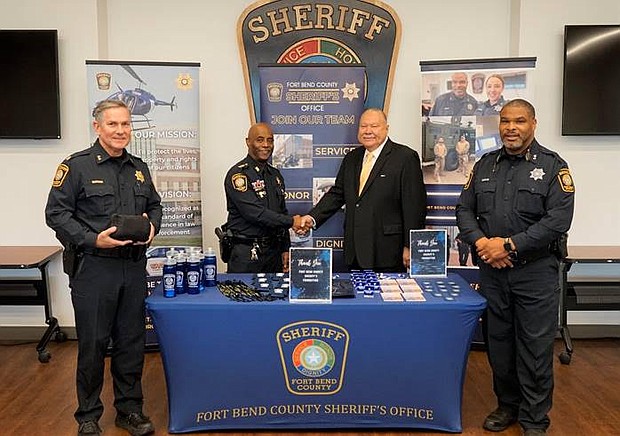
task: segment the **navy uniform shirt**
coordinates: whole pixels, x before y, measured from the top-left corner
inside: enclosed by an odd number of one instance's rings
[[[111,216],[116,213],[121,214],[138,215],[147,214],[157,233],[161,224],[162,212],[161,199],[155,188],[147,165],[139,158],[124,151],[121,157],[112,158],[96,140],[92,147],[75,153],[64,160],[57,169],[48,198],[46,209],[46,222],[56,233],[58,238],[64,245],[71,244],[81,248],[94,248],[97,236],[102,231],[110,227]]]
[[[233,235],[251,238],[270,237],[285,233],[288,239],[288,232],[282,232],[292,226],[293,220],[287,211],[285,203],[285,189],[284,180],[280,172],[274,167],[267,163],[258,163],[248,155],[229,170],[224,181],[228,213],[227,228],[232,231]]]
[[[461,116],[474,115],[475,112],[478,106],[478,101],[472,96],[468,94],[461,98],[457,97],[451,92],[440,95],[437,98],[429,114],[431,116]]]
[[[534,252],[548,247],[551,242],[557,239],[570,228],[574,207],[574,186],[567,163],[556,153],[544,147],[534,140],[526,154],[519,156],[512,156],[506,153],[503,148],[486,154],[476,163],[460,196],[456,211],[458,224],[462,239],[471,244],[482,237],[511,237],[520,255]]]
[[[494,105],[491,105],[489,100],[486,101],[479,104],[478,108],[476,110],[474,115],[481,116],[499,116],[500,112],[503,107],[507,102],[501,95],[500,98]]]

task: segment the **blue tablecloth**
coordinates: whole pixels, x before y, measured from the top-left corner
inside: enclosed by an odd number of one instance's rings
[[[447,279],[426,280],[428,289],[437,287],[437,282],[462,289],[452,302],[425,290],[426,302],[384,302],[378,294],[372,298],[336,299],[330,304],[291,304],[286,301],[240,303],[228,301],[215,287],[197,295],[180,295],[171,299],[164,299],[160,285],[146,301],[158,335],[166,377],[169,406],[169,432],[174,433],[222,429],[286,429],[376,427],[408,427],[460,432],[462,389],[469,348],[474,330],[486,302],[459,276],[451,273]],[[228,278],[249,278],[250,276],[220,276],[220,280]]]

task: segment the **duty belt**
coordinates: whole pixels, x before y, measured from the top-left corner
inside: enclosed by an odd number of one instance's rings
[[[278,242],[280,238],[277,236],[255,237],[250,237],[239,235],[235,235],[231,237],[234,244],[250,245],[257,244],[261,246],[269,246],[273,245]]]
[[[145,254],[146,250],[145,246],[120,246],[122,247],[107,248],[109,249],[99,248],[84,248],[81,252],[92,255],[102,257],[114,258],[129,259],[137,260]]]
[[[517,255],[517,257],[513,259],[511,258],[512,262],[518,265],[523,265],[554,255],[548,246],[539,250],[527,253],[523,255]]]

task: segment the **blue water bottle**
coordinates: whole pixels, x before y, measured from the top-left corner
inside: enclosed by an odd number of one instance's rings
[[[176,281],[175,284],[175,291],[177,295],[186,293],[186,286],[187,282],[186,275],[186,268],[187,264],[185,254],[182,252],[177,255]]]
[[[199,294],[200,290],[200,262],[198,256],[195,254],[191,254],[188,260],[187,265],[187,290],[188,294]]]
[[[198,254],[200,266],[200,290],[201,292],[205,290],[205,270],[204,272],[205,257],[201,250]]]
[[[204,254],[205,255],[204,262],[204,273],[205,287],[213,287],[217,286],[217,261],[215,252],[212,247],[208,247]]]
[[[163,275],[162,282],[163,280],[164,297],[171,298],[176,296],[175,288],[176,280],[176,259],[172,256],[167,256],[163,269]]]

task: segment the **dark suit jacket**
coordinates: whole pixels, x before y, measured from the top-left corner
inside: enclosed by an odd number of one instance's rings
[[[409,246],[409,230],[424,228],[426,212],[426,193],[418,154],[409,147],[394,143],[389,138],[373,167],[362,193],[358,197],[359,179],[365,148],[361,146],[349,152],[342,161],[334,186],[323,196],[319,202],[309,213],[315,220],[318,227],[336,212],[344,203],[346,207],[345,216],[345,234],[344,247],[345,261],[350,267],[356,262],[362,268],[374,268],[403,270],[402,257],[403,248]]]

